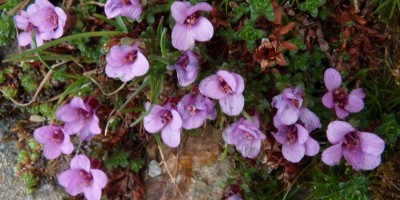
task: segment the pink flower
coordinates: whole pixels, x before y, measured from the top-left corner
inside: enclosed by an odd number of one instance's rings
[[[153,134],[161,131],[161,136],[164,143],[168,146],[173,148],[178,146],[180,143],[181,134],[182,120],[180,115],[173,106],[169,102],[163,106],[154,105],[151,111],[148,115],[144,117],[144,126],[146,131]],[[145,106],[147,111],[150,107],[150,102],[147,102]]]
[[[187,94],[181,99],[177,105],[177,110],[181,117],[183,122],[182,127],[189,130],[198,128],[204,123],[207,118],[213,120],[217,117],[217,113],[215,109],[215,104],[211,100],[199,93],[195,94]]]
[[[210,21],[204,17],[200,16],[199,12],[204,11],[208,12],[212,10],[212,7],[208,3],[202,2],[197,4],[193,6],[188,2],[175,1],[171,7],[171,13],[176,22],[173,28],[172,33],[172,43],[175,48],[182,51],[185,51],[193,48],[196,40],[202,42],[208,41],[212,38],[214,31],[213,27]]]
[[[266,136],[259,130],[260,126],[259,120],[258,116],[253,116],[253,122],[251,122],[245,118],[242,118],[238,121],[230,125],[225,129],[223,133],[223,137],[224,141],[228,144],[235,145],[237,150],[245,157],[250,158],[255,158],[259,154],[262,140],[266,139]]]
[[[81,140],[90,140],[96,135],[101,133],[101,130],[99,126],[99,120],[96,114],[97,101],[93,99],[90,99],[84,102],[80,97],[74,97],[69,103],[61,107],[56,111],[56,115],[60,120],[64,122],[64,129],[67,133],[72,134],[79,133]]]
[[[309,132],[304,126],[299,123],[296,123],[291,125],[282,125],[278,127],[278,132],[273,134],[275,138],[282,146],[282,153],[285,159],[291,162],[296,163],[300,162],[304,155],[312,156],[316,155],[319,151],[320,147],[317,141],[312,138],[309,134]]]
[[[34,131],[34,136],[35,140],[42,144],[44,144],[43,151],[44,156],[48,159],[54,159],[60,156],[62,154],[60,153],[67,154],[71,154],[74,149],[73,145],[70,140],[69,134],[67,134],[63,131],[61,127],[52,125],[48,126],[44,126],[39,128]]]
[[[176,70],[177,72],[178,82],[180,86],[185,87],[191,84],[196,80],[198,73],[199,67],[198,58],[194,52],[192,51],[185,51],[187,52],[183,52],[180,58],[176,64],[172,66],[170,66],[166,67],[170,70]]]
[[[108,77],[115,78],[119,78],[122,82],[127,82],[138,76],[141,76],[147,73],[149,69],[149,63],[145,56],[141,52],[137,44],[131,46],[125,46],[127,45],[119,46],[113,46],[109,52],[106,57],[107,64],[105,70]]]
[[[300,111],[302,106],[304,94],[303,88],[297,87],[293,89],[291,88],[286,88],[282,93],[282,94],[275,96],[272,101],[272,106],[276,107],[277,108],[277,112],[274,118],[274,119],[279,120],[281,124],[289,125],[294,124],[298,119],[300,115]]]
[[[142,8],[140,0],[108,0],[105,5],[105,13],[108,19],[113,18],[117,16],[125,16],[130,18],[134,20],[139,18],[142,12]]]
[[[63,35],[65,23],[66,23],[67,17],[66,13],[60,8],[53,5],[47,0],[36,0],[34,4],[30,5],[27,10],[30,22],[39,29],[41,37],[45,40],[55,39],[59,38]]]
[[[363,89],[359,88],[352,91],[349,95],[345,88],[341,88],[342,79],[339,72],[333,68],[330,68],[325,71],[324,75],[324,79],[325,85],[328,90],[328,92],[323,96],[322,101],[323,105],[328,108],[334,108],[337,116],[339,119],[343,119],[347,117],[351,113],[355,113],[359,112],[364,108],[364,104],[363,100],[365,96]]]
[[[106,174],[102,170],[96,169],[91,169],[91,164],[89,158],[82,154],[75,156],[71,161],[70,165],[70,169],[65,171],[58,175],[58,180],[59,184],[65,188],[67,193],[71,195],[71,196],[75,196],[81,193],[84,193],[85,198],[89,200],[100,200],[101,198],[102,189],[107,185],[108,179]]]
[[[330,166],[337,165],[340,161],[343,155],[347,162],[349,164],[356,170],[371,170],[377,167],[381,162],[381,155],[385,147],[385,144],[383,140],[375,134],[366,132],[361,132],[357,130],[348,123],[341,121],[332,121],[328,126],[327,131],[327,135],[328,139],[333,145],[325,150],[322,154],[322,161],[326,164]]]
[[[18,36],[18,42],[20,46],[26,46],[30,43],[33,48],[34,44],[32,40],[32,30],[35,34],[35,40],[37,46],[43,45],[43,40],[48,40],[60,38],[63,35],[65,23],[66,23],[67,17],[66,13],[59,7],[54,7],[49,1],[45,0],[36,0],[34,4],[30,5],[27,9],[27,11],[20,11],[19,15],[14,18],[16,25],[19,29],[23,30]]]
[[[243,109],[244,105],[244,98],[243,94],[244,88],[244,81],[242,77],[238,74],[230,72],[224,70],[220,70],[215,74],[208,77],[202,80],[199,87],[201,93],[206,96],[211,98],[219,100],[219,103],[223,112],[230,116],[236,116],[240,114]]]
[[[34,43],[32,41],[32,31],[34,31],[35,35],[36,45],[39,46],[43,45],[43,39],[39,30],[38,27],[34,26],[29,20],[29,16],[27,12],[21,10],[19,14],[20,15],[15,16],[14,20],[17,27],[23,31],[18,34],[18,40],[19,46],[26,46],[30,44],[32,48],[34,47]]]

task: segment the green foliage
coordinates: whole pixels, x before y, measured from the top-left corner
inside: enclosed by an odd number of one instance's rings
[[[273,21],[275,20],[275,17],[274,8],[271,0],[246,0],[249,4],[251,12],[251,17],[254,21],[255,20],[260,16],[265,16],[268,20]]]
[[[398,18],[398,14],[400,11],[400,0],[372,0],[371,3],[375,6],[375,10],[374,13],[376,13],[383,17],[384,19],[389,20],[389,21],[393,19],[393,17]]]
[[[246,42],[246,45],[249,50],[253,50],[255,49],[257,45],[256,41],[258,40],[256,39],[260,39],[265,36],[265,32],[261,30],[257,29],[256,29],[254,21],[250,20],[246,20],[243,29],[238,32],[238,37]]]
[[[232,21],[237,21],[249,12],[249,10],[248,6],[244,5],[245,4],[241,4],[237,7],[233,8],[233,11],[234,15],[232,19],[234,20]]]
[[[25,192],[28,194],[33,194],[35,192],[35,188],[38,183],[39,179],[38,176],[32,173],[24,173],[21,177],[21,179],[25,186]]]
[[[38,83],[37,77],[32,71],[25,74],[24,74],[20,77],[21,85],[24,89],[26,91],[31,93],[32,92],[36,91],[37,87],[37,81]]]
[[[11,97],[12,98],[16,97],[18,93],[18,89],[14,87],[9,86],[5,86],[2,88],[6,95],[5,97],[7,98]]]
[[[299,6],[300,10],[305,11],[311,13],[309,14],[315,18],[318,16],[318,11],[319,7],[321,7],[324,3],[325,5],[325,0],[307,0],[304,2],[299,4]]]
[[[367,177],[360,175],[350,174],[347,176],[348,180],[342,180],[339,178],[344,176],[339,176],[332,173],[326,174],[316,171],[313,177],[315,179],[312,183],[313,187],[307,199],[321,199],[344,200],[350,199],[355,200],[366,200],[371,199],[368,194],[367,181],[368,183]]]
[[[14,40],[16,37],[16,32],[14,24],[12,17],[8,16],[5,12],[1,12],[0,15],[0,46],[4,46],[8,44],[11,41],[9,40]]]
[[[129,151],[117,151],[115,154],[109,157],[106,160],[105,164],[107,169],[110,170],[114,169],[118,167],[125,168],[127,168],[132,171],[136,173],[138,173],[142,168],[144,165],[144,160],[140,159],[132,159],[130,158],[131,152]]]
[[[4,77],[4,72],[2,71],[0,71],[0,84],[4,82],[6,79],[5,75]]]
[[[400,137],[400,126],[396,119],[396,116],[393,114],[386,114],[383,116],[382,123],[378,128],[377,126],[376,133],[377,133],[383,136],[386,140],[386,141],[389,145],[393,145],[397,142],[399,137]]]

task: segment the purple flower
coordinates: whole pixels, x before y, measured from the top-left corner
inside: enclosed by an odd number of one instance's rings
[[[63,35],[65,23],[66,23],[67,17],[66,13],[60,8],[56,7],[47,0],[36,0],[34,4],[30,5],[27,10],[30,22],[39,29],[41,38],[45,40],[55,39],[59,38]]]
[[[175,70],[176,68],[178,80],[180,86],[185,87],[191,84],[196,80],[198,73],[199,65],[198,61],[198,57],[196,55],[193,51],[187,51],[183,53],[182,53],[181,57],[175,65],[166,67],[170,70]]]
[[[85,198],[89,200],[100,200],[102,191],[101,191],[106,185],[108,181],[107,175],[101,170],[97,169],[92,169],[91,164],[89,158],[82,154],[74,156],[70,163],[70,169],[65,171],[58,175],[58,181],[61,186],[65,187],[67,193],[71,195],[71,196],[75,196],[81,193],[84,193]]]
[[[235,145],[237,150],[241,153],[243,157],[251,158],[255,158],[259,154],[261,146],[261,142],[267,137],[259,130],[260,126],[258,116],[253,116],[253,122],[251,122],[245,118],[242,118],[238,121],[228,126],[224,131],[222,136],[224,140],[227,144]]]
[[[317,141],[312,138],[309,134],[308,130],[301,124],[296,123],[291,125],[282,125],[278,128],[278,132],[273,134],[275,138],[282,146],[282,153],[285,159],[289,161],[294,163],[298,163],[305,155],[312,156],[316,155],[319,151],[320,147]]]
[[[137,44],[131,46],[125,46],[127,45],[119,46],[113,46],[109,52],[106,57],[107,64],[105,70],[108,77],[114,78],[118,77],[121,81],[126,82],[132,80],[134,77],[141,76],[147,73],[149,69],[149,63],[145,56],[141,52]]]
[[[97,100],[90,99],[85,102],[79,97],[75,97],[67,104],[62,106],[57,110],[56,115],[60,120],[64,122],[64,129],[67,133],[72,134],[79,133],[81,140],[90,140],[96,135],[101,133],[101,130],[99,126],[99,120],[96,114]]]
[[[32,41],[32,30],[33,32],[34,30],[35,34],[36,45],[39,46],[43,45],[43,39],[40,32],[37,27],[32,24],[29,20],[29,16],[27,12],[21,10],[19,14],[20,15],[15,16],[14,20],[17,27],[23,31],[18,34],[18,40],[19,46],[26,46],[30,44],[31,44],[32,49],[34,47],[34,43]]]
[[[188,2],[175,1],[171,7],[171,13],[176,22],[173,28],[172,33],[172,43],[175,48],[182,51],[185,51],[193,48],[196,40],[202,42],[208,41],[212,38],[214,31],[213,27],[210,21],[204,17],[199,14],[200,11],[204,11],[208,12],[212,10],[212,7],[208,3],[202,2],[197,4],[193,6]]]
[[[327,131],[327,135],[328,139],[333,145],[325,150],[322,154],[322,161],[326,164],[330,166],[337,165],[340,161],[343,155],[347,162],[349,164],[356,170],[371,170],[377,167],[381,162],[381,155],[385,147],[385,144],[383,140],[375,134],[366,132],[361,132],[352,127],[349,123],[341,121],[332,121],[328,126]]]
[[[142,12],[142,8],[140,0],[108,0],[105,5],[105,13],[108,19],[113,18],[117,16],[125,16],[130,18],[134,20],[139,18]]]
[[[34,136],[35,140],[42,144],[44,144],[43,151],[44,156],[48,159],[54,159],[60,156],[62,154],[60,153],[67,154],[71,154],[74,149],[73,145],[70,140],[69,134],[67,134],[63,131],[61,127],[52,125],[48,126],[44,126],[39,128],[34,131]]]
[[[277,107],[277,112],[275,116],[276,120],[279,120],[282,124],[289,125],[294,124],[298,119],[299,118],[302,105],[303,101],[304,92],[302,88],[298,87],[297,87],[293,89],[291,88],[286,88],[281,94],[274,97],[272,101],[272,107],[273,105],[276,109]]]
[[[199,87],[201,93],[206,96],[211,98],[219,100],[219,103],[223,112],[228,115],[233,116],[239,115],[243,109],[244,105],[244,97],[242,93],[244,90],[244,81],[242,77],[238,74],[230,72],[224,70],[220,70],[215,74],[208,77],[202,80]]]
[[[211,100],[199,93],[195,94],[187,94],[181,99],[177,105],[177,110],[180,115],[182,119],[182,124],[183,128],[188,129],[195,129],[200,127],[204,123],[207,118],[213,120],[215,119],[217,114],[215,109],[214,104]]]
[[[363,109],[364,105],[363,99],[365,98],[365,92],[360,88],[353,90],[349,95],[345,88],[341,88],[342,79],[339,72],[333,68],[330,68],[325,71],[324,75],[324,79],[325,85],[328,90],[328,92],[323,96],[322,101],[323,105],[328,108],[334,108],[337,116],[339,119],[343,119],[347,117],[351,113],[355,113],[359,112]]]
[[[153,134],[157,132],[161,131],[161,136],[163,140],[166,145],[172,148],[177,147],[180,143],[182,121],[181,117],[177,111],[173,107],[169,102],[163,106],[154,105],[151,111],[148,115],[144,117],[144,126],[146,131]],[[147,102],[145,106],[147,111],[150,107],[150,102]]]

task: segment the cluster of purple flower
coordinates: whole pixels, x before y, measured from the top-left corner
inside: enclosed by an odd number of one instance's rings
[[[313,156],[319,152],[319,143],[309,136],[310,132],[317,128],[321,128],[321,124],[319,119],[313,112],[302,106],[304,93],[301,88],[297,87],[293,89],[288,88],[283,91],[283,93],[273,98],[272,105],[277,108],[277,112],[274,118],[274,124],[279,132],[273,134],[277,141],[282,144],[282,152],[284,157],[291,162],[298,162],[302,159],[304,155]],[[328,165],[333,166],[338,164],[343,156],[350,165],[356,170],[371,170],[377,167],[381,161],[381,155],[385,146],[384,140],[372,133],[358,131],[353,126],[346,122],[342,121],[333,121],[328,125],[327,132],[328,139],[333,145],[325,150],[322,154],[322,161]],[[322,101],[325,107],[330,108],[334,108],[339,119],[343,119],[351,113],[360,112],[364,106],[363,99],[366,96],[361,88],[354,90],[348,95],[346,88],[341,88],[342,79],[339,72],[332,68],[325,70],[324,79],[328,92],[323,96]]]
[[[305,155],[310,156],[316,155],[319,151],[320,147],[317,141],[310,136],[310,133],[317,128],[321,128],[321,124],[319,118],[311,111],[307,108],[303,106],[304,91],[299,87],[293,88],[286,88],[280,95],[273,97],[272,106],[277,107],[277,112],[273,119],[274,125],[278,130],[277,133],[272,134],[275,138],[282,146],[282,154],[288,161],[296,163],[300,161]]]
[[[79,134],[81,140],[90,140],[96,135],[101,133],[101,130],[99,126],[99,120],[96,114],[97,101],[93,99],[88,99],[85,101],[79,97],[74,97],[69,103],[60,107],[56,112],[57,119],[65,123],[63,127],[55,125],[44,126],[35,130],[34,137],[38,142],[44,145],[43,150],[44,156],[48,159],[54,159],[60,156],[62,154],[71,154],[74,149],[73,145],[70,140],[70,135]],[[59,183],[66,188],[66,191],[73,196],[83,192],[86,198],[90,200],[98,200],[101,196],[101,189],[104,188],[107,182],[107,177],[105,173],[98,169],[91,169],[89,159],[84,155],[76,155],[71,161],[71,169],[61,173],[58,177]]]
[[[328,139],[333,145],[325,150],[322,154],[322,161],[328,165],[333,166],[338,164],[343,156],[350,165],[356,170],[371,170],[377,167],[381,162],[381,155],[385,147],[385,142],[379,137],[372,133],[358,131],[353,126],[346,122],[342,121],[333,121],[328,125],[327,132]],[[328,92],[323,96],[322,101],[325,107],[330,108],[334,108],[337,116],[340,119],[344,119],[351,113],[360,112],[364,107],[363,98],[365,98],[365,94],[361,88],[355,89],[349,95],[345,88],[341,88],[342,79],[340,74],[337,70],[330,68],[325,71],[324,78],[325,85],[328,90]]]
[[[60,38],[63,34],[65,25],[67,18],[67,14],[60,8],[53,5],[47,0],[35,0],[35,3],[29,6],[26,11],[21,11],[15,18],[15,23],[18,28],[23,31],[18,35],[18,42],[20,46],[26,46],[30,44],[33,48],[35,45],[40,46],[43,44],[44,40],[48,40]],[[35,37],[35,41],[32,41],[32,31]]]

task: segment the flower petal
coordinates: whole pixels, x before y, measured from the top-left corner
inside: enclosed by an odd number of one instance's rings
[[[204,79],[200,82],[199,89],[201,93],[202,94],[213,99],[221,99],[227,96],[227,94],[223,92],[220,88],[219,76],[216,74],[214,75],[212,75]]]
[[[361,148],[364,153],[367,153],[373,155],[381,155],[384,150],[385,146],[385,142],[378,136],[372,133],[364,132],[360,132],[359,136],[361,145]]]
[[[44,145],[43,150],[43,154],[46,158],[51,160],[56,158],[60,156],[61,154],[60,145],[51,142]]]
[[[364,99],[366,95],[365,94],[365,93],[362,88],[358,88],[354,90],[350,93],[350,95],[354,95],[361,99]]]
[[[171,14],[176,22],[182,24],[184,23],[188,15],[188,12],[191,6],[189,2],[175,1],[171,6]]]
[[[365,154],[364,155],[362,164],[361,169],[366,170],[370,170],[374,169],[378,166],[380,165],[381,161],[381,155],[377,155]]]
[[[337,105],[335,105],[335,111],[336,115],[339,119],[343,119],[347,117],[349,114],[349,112],[343,109]]]
[[[244,96],[241,94],[236,94],[232,95],[229,95],[224,98],[220,99],[219,102],[221,109],[224,113],[230,116],[235,116],[239,115],[242,111],[244,107]]]
[[[113,0],[108,0],[106,3],[104,9],[105,7],[105,13],[108,19],[109,19],[113,18],[121,14],[123,8],[122,6],[118,6],[118,4],[115,4]]]
[[[316,114],[314,113],[307,108],[303,107],[302,109],[301,107],[299,118],[301,122],[303,122],[305,128],[310,132],[318,128],[321,128],[322,126],[320,121],[318,117],[318,116],[314,115]]]
[[[333,68],[330,68],[326,70],[324,74],[324,80],[326,88],[330,91],[332,91],[340,87],[341,83],[342,83],[342,79],[340,74],[337,70]]]
[[[91,200],[100,200],[101,198],[101,194],[102,192],[100,187],[96,184],[92,184],[91,186],[87,187],[85,187],[83,193],[84,191],[84,195],[86,199]]]
[[[225,70],[219,70],[217,73],[218,76],[224,80],[233,91],[234,92],[236,92],[236,80],[232,73]]]
[[[277,133],[272,134],[277,141],[281,144],[285,144],[287,142],[287,138],[286,129],[282,128],[280,129],[279,129]]]
[[[164,127],[164,128],[161,132],[161,136],[164,143],[168,146],[172,148],[173,148],[177,147],[180,143],[181,134],[181,130],[180,129],[178,130],[171,128],[171,125],[168,125]]]
[[[180,130],[182,126],[182,120],[179,114],[176,110],[172,109],[171,108],[172,120],[169,125],[172,129],[176,130]]]
[[[222,137],[226,144],[236,145],[238,137],[236,136],[238,135],[234,133],[238,131],[237,128],[237,123],[238,122],[234,123],[225,128],[222,134]]]
[[[261,140],[255,140],[257,141],[253,141],[250,145],[240,145],[240,144],[236,146],[237,150],[241,153],[243,157],[251,158],[255,158],[259,154],[261,146]]]
[[[332,92],[330,91],[328,91],[322,98],[322,102],[325,107],[330,108],[334,108],[335,105],[334,105]]]
[[[190,33],[194,39],[194,40],[202,42],[208,41],[212,38],[214,33],[214,29],[213,26],[209,20],[204,17],[199,17],[197,23],[190,27],[192,28],[188,29],[190,30]]]
[[[209,3],[203,2],[201,2],[191,7],[190,8],[188,11],[187,15],[189,16],[195,13],[195,12],[202,11],[210,12],[212,9],[211,5],[207,4]]]
[[[244,85],[244,80],[242,76],[238,74],[234,73],[231,74],[234,76],[236,82],[236,86],[235,93],[239,94],[242,93],[243,93],[245,84]]]
[[[174,47],[175,48],[182,51],[185,51],[193,48],[195,44],[195,41],[191,33],[186,25],[182,24],[175,24],[172,31],[172,44]]]
[[[327,128],[327,136],[329,141],[333,144],[341,143],[343,140],[345,135],[351,132],[355,131],[355,130],[349,123],[341,121],[334,121],[330,123]]]
[[[144,121],[144,126],[147,132],[151,133],[155,133],[160,131],[165,125],[165,122],[162,121],[161,116],[165,111],[166,110],[162,107],[158,105],[154,105],[150,113],[146,116],[144,118],[143,123]],[[146,110],[148,109],[147,107]]]
[[[42,144],[46,144],[46,143],[50,142],[54,132],[59,130],[62,128],[60,127],[51,125],[49,126],[45,126],[38,128],[34,131],[34,137],[36,141]]]
[[[139,19],[140,16],[142,12],[142,8],[140,4],[139,5],[135,5],[125,6],[122,10],[120,15],[123,16],[125,16],[133,20]]]
[[[317,154],[319,152],[320,148],[320,146],[318,142],[311,137],[309,137],[305,144],[305,155],[309,156],[313,156]]]
[[[90,111],[90,107],[86,104],[84,102],[82,98],[78,97],[74,97],[70,102],[70,105],[75,108],[80,108],[88,112]]]
[[[147,59],[142,53],[138,52],[137,53],[137,59],[132,65],[131,69],[132,73],[136,76],[141,76],[147,73],[149,69],[149,63]]]
[[[291,143],[293,144],[283,144],[282,147],[282,153],[285,159],[286,159],[291,162],[296,163],[297,163],[303,158],[305,153],[305,149],[304,145],[296,143]]]
[[[363,152],[360,150],[350,150],[346,148],[344,148],[342,149],[343,155],[348,163],[349,164],[356,170],[360,170],[362,167],[364,156],[363,157]]]
[[[88,157],[82,154],[78,154],[80,155],[77,155],[73,158],[72,159],[70,163],[70,168],[73,169],[82,169],[86,171],[87,172],[89,172],[90,168],[90,161]]]
[[[340,161],[342,157],[342,144],[340,143],[335,145],[334,145],[324,150],[322,154],[322,161],[326,164],[330,166],[332,166],[337,165]]]
[[[90,172],[92,175],[94,180],[93,182],[97,184],[100,188],[104,188],[107,184],[108,180],[107,176],[102,170],[96,169],[91,169]]]
[[[290,125],[295,123],[299,118],[300,113],[300,109],[294,106],[288,105],[286,107],[280,110],[279,109],[277,114],[276,115],[278,121],[279,119],[279,122],[286,125]]]
[[[31,32],[21,32],[20,34],[19,32],[18,38],[18,42],[19,46],[23,46],[22,47],[26,46],[32,42]]]
[[[364,103],[362,99],[355,95],[351,95],[351,93],[348,97],[348,99],[347,103],[344,107],[345,110],[352,113],[356,113],[361,111],[364,107]]]
[[[79,119],[79,110],[76,108],[71,106],[71,104],[67,104],[62,106],[57,109],[56,114],[57,118],[64,122],[72,122],[78,119]]]
[[[297,134],[298,138],[297,139],[299,144],[303,144],[307,141],[309,137],[309,133],[308,132],[303,126],[299,124],[295,124],[295,125],[297,129]]]
[[[199,111],[194,115],[189,117],[184,120],[183,121],[182,127],[188,130],[193,129],[199,128],[205,121],[207,117],[207,112],[205,111]]]
[[[85,120],[83,118],[79,118],[78,120],[71,122],[65,122],[63,129],[66,130],[64,131],[71,135],[77,133],[81,131],[81,130],[85,125]]]
[[[74,169],[65,171],[58,175],[57,180],[58,178],[58,183],[62,186],[66,188],[66,190],[70,195],[75,196],[78,194],[83,192],[83,188],[81,185],[81,179],[80,170],[77,169],[73,170]]]

